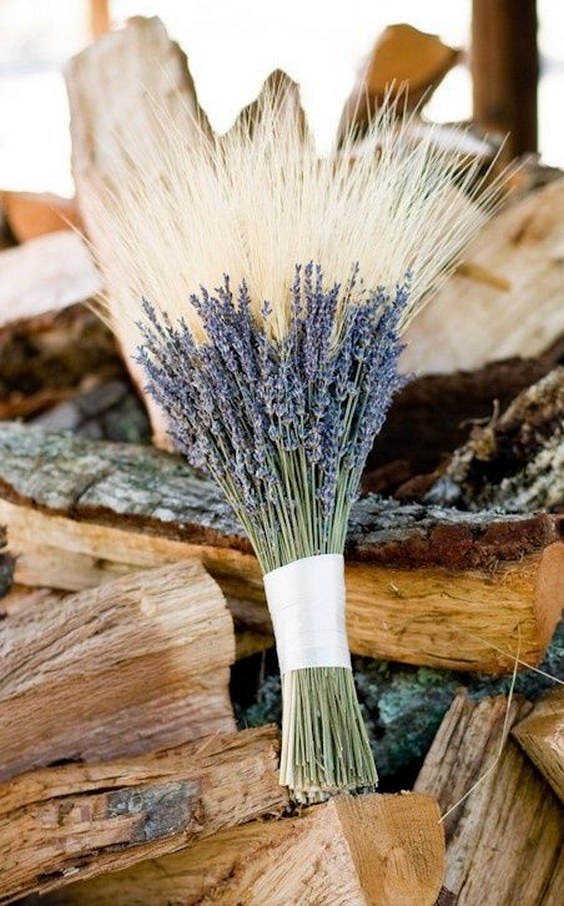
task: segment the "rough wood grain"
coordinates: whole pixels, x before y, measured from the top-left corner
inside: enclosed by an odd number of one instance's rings
[[[477,368],[490,361],[505,359],[513,356],[532,357],[542,354],[564,331],[564,295],[562,279],[564,244],[564,178],[560,178],[509,206],[486,226],[466,254],[467,268],[450,279],[415,320],[406,334],[407,348],[402,358],[403,368],[418,373],[440,373]]]
[[[21,607],[0,622],[0,780],[61,759],[95,760],[143,752],[234,728],[228,688],[229,666],[235,657],[232,623],[219,588],[196,561],[186,561],[151,571],[143,571],[66,598],[47,595],[30,607]]]
[[[76,303],[91,299],[101,291],[101,282],[86,248],[78,236],[70,230],[61,230],[35,239],[0,253],[0,327],[16,323],[29,318],[60,310]]]
[[[368,496],[354,508],[347,550],[348,615],[349,641],[353,652],[394,660],[498,673],[511,670],[519,632],[522,660],[538,663],[550,639],[562,608],[562,574],[564,554],[559,516],[499,516],[489,513],[467,514],[416,505],[402,505]],[[190,557],[199,558],[231,600],[234,615],[244,623],[254,611],[253,629],[268,629],[261,577],[248,542],[209,482],[197,477],[179,458],[131,445],[93,443],[63,435],[45,434],[33,428],[0,424],[0,523],[8,526],[10,549],[17,558],[15,578],[22,584],[72,589],[95,585],[107,576]]]
[[[73,58],[67,67],[66,80],[71,112],[72,165],[80,211],[103,273],[107,294],[128,299],[132,289],[122,284],[112,265],[112,256],[108,252],[107,224],[101,220],[97,200],[101,187],[108,189],[119,199],[120,184],[131,177],[130,149],[135,147],[135,159],[139,162],[144,152],[146,160],[145,169],[152,173],[156,185],[162,176],[154,149],[155,136],[162,132],[158,119],[165,113],[171,116],[177,130],[189,140],[197,127],[209,132],[211,127],[199,105],[185,55],[169,38],[160,20],[135,17],[122,29],[108,34]],[[156,444],[166,449],[171,447],[162,416],[151,400],[147,401]],[[132,361],[130,344],[117,323],[113,328],[121,344],[125,360],[141,392],[145,383],[144,377]]]
[[[545,695],[535,705],[533,711],[515,726],[512,731],[514,737],[534,763],[564,804],[564,687],[559,686]]]
[[[336,906],[433,906],[441,883],[444,865],[444,843],[435,802],[430,797],[408,794],[397,796],[370,795],[354,798],[342,797],[308,810],[302,817],[274,822],[257,822],[221,833],[189,849],[149,862],[144,862],[127,871],[67,887],[57,901],[60,906],[99,906],[113,900],[123,906],[140,906],[149,902],[154,906],[192,906],[196,904],[263,906],[286,906],[290,904]],[[48,897],[45,906],[52,906],[53,900]]]
[[[449,500],[470,509],[493,507],[512,512],[529,512],[542,509],[564,509],[564,367],[557,367],[538,382],[522,392],[501,415],[494,415],[486,425],[473,427],[468,442],[456,451],[436,486],[431,489],[426,498],[438,504],[447,493]]]
[[[76,880],[119,869],[181,849],[220,831],[262,816],[280,814],[287,805],[287,792],[277,784],[278,746],[276,728],[268,727],[236,733],[220,733],[172,749],[103,764],[69,765],[30,772],[0,786],[0,903],[5,904],[34,891],[45,892]],[[59,893],[53,899],[61,903]]]
[[[458,906],[513,906],[517,902],[523,906],[556,906],[558,885],[562,879],[562,814],[559,802],[515,743],[509,738],[497,767],[444,822],[447,845],[447,861],[442,902]],[[415,790],[436,796],[443,814],[463,796],[495,760],[499,748],[508,701],[503,695],[473,702],[460,695],[455,700],[444,719],[415,785]],[[526,714],[531,705],[514,702],[511,709],[510,724]]]

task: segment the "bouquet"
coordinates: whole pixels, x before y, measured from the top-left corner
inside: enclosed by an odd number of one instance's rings
[[[153,154],[154,170],[137,168],[132,147],[118,198],[108,191],[86,201],[103,208],[107,230],[96,250],[100,263],[129,283],[130,295],[107,299],[106,314],[127,335],[146,374],[148,391],[166,414],[175,446],[216,481],[246,531],[262,569],[282,676],[283,716],[280,780],[298,801],[318,801],[335,791],[375,788],[377,775],[355,691],[345,628],[344,550],[349,516],[368,452],[384,421],[393,393],[405,382],[398,369],[403,331],[426,299],[455,265],[460,251],[481,225],[496,199],[497,186],[485,189],[474,164],[438,147],[431,130],[414,141],[410,124],[391,103],[382,108],[359,149],[349,137],[329,156],[319,159],[293,97],[265,92],[252,125],[244,117],[224,138],[202,135],[188,144],[171,121],[165,121]]]

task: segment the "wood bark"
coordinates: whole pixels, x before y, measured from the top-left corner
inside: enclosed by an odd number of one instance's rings
[[[432,92],[460,58],[460,51],[445,45],[437,36],[424,33],[407,24],[395,24],[387,27],[377,40],[367,63],[363,66],[351,95],[347,101],[342,115],[339,131],[342,137],[351,129],[361,133],[365,130],[371,117],[392,88],[406,94],[406,102],[409,109],[413,109],[430,98]]]
[[[545,695],[535,705],[533,711],[517,724],[512,731],[514,737],[564,804],[564,688],[559,686]]]
[[[354,798],[342,796],[310,809],[302,817],[274,822],[254,822],[243,827],[223,832],[193,847],[150,862],[143,862],[126,871],[67,887],[56,901],[61,906],[99,906],[113,899],[122,906],[139,906],[148,902],[155,906],[191,906],[196,903],[229,906],[238,903],[248,906],[285,906],[289,904],[338,906],[433,906],[441,883],[444,866],[444,843],[435,802],[430,797],[408,794],[397,796],[371,794]],[[46,906],[54,902],[47,897]]]
[[[472,29],[471,62],[473,93],[473,120],[485,129],[499,132],[507,137],[504,155],[507,160],[537,149],[537,93],[539,70],[536,0],[522,0],[517,4],[509,0],[472,0]]]
[[[188,142],[196,128],[211,132],[207,118],[199,106],[185,55],[176,43],[170,41],[160,20],[135,17],[124,28],[105,36],[73,58],[67,68],[66,80],[71,112],[72,164],[80,210],[104,277],[106,292],[118,298],[129,298],[131,290],[122,284],[112,265],[112,257],[108,253],[107,224],[101,221],[97,199],[101,189],[109,189],[119,198],[119,184],[132,177],[128,149],[135,147],[135,159],[139,162],[141,151],[145,149],[147,170],[153,174],[156,185],[162,174],[155,170],[157,157],[150,142],[163,131],[158,119],[164,114],[170,115],[178,132],[184,134]],[[142,393],[146,380],[132,360],[133,349],[119,323],[113,327],[133,378]],[[151,400],[147,400],[156,445],[171,449],[162,414]]]
[[[368,496],[354,506],[347,548],[348,622],[349,643],[353,652],[390,660],[496,673],[511,670],[519,636],[522,660],[537,664],[551,638],[562,607],[562,578],[564,546],[560,540],[561,520],[557,515],[505,516],[489,513],[467,514],[416,505],[402,505]],[[15,579],[23,584],[76,590],[95,585],[108,576],[190,557],[200,559],[226,593],[234,616],[254,629],[269,630],[260,572],[247,539],[223,505],[213,484],[198,477],[178,458],[143,447],[94,443],[11,424],[0,425],[0,524],[7,525],[10,551],[17,556]]]
[[[191,845],[219,831],[262,816],[280,814],[287,805],[287,792],[278,783],[278,751],[277,730],[271,726],[237,733],[220,733],[167,750],[104,764],[67,765],[30,772],[0,786],[0,903],[5,904],[34,891],[43,893],[81,879],[130,866],[142,860],[149,860]],[[61,902],[59,893],[54,900]]]
[[[564,505],[564,366],[553,370],[540,381],[522,392],[502,414],[492,418],[487,425],[474,427],[467,443],[455,452],[438,484],[427,497],[438,503],[446,492],[450,499],[470,509],[494,507],[513,512],[529,512],[542,509],[562,509]]]
[[[556,906],[564,877],[564,861],[562,857],[562,813],[558,800],[514,742],[507,739],[500,761],[483,781],[444,821],[447,850],[446,872],[441,902],[459,906],[515,906],[516,901],[524,906]],[[460,695],[455,700],[444,719],[415,785],[415,790],[436,796],[443,814],[462,798],[495,761],[499,749],[508,702],[504,695],[473,702]],[[531,704],[513,701],[510,712],[510,725],[530,711]]]
[[[562,250],[564,242],[564,220],[561,213],[564,205],[564,179],[560,178],[510,205],[487,224],[465,254],[466,265],[451,277],[406,332],[407,348],[402,358],[404,370],[419,373],[440,373],[479,368],[488,362],[518,356],[527,358],[542,355],[564,332],[564,312],[562,282]]]
[[[219,588],[197,562],[187,560],[175,565],[131,575],[64,599],[47,595],[30,607],[24,604],[0,622],[0,726],[0,780],[34,767],[65,759],[90,761],[151,750],[234,728],[229,692],[229,667],[235,658],[232,622]]]
[[[369,488],[378,475],[378,471],[396,462],[405,464],[396,486],[410,478],[430,473],[444,463],[445,457],[466,442],[472,421],[489,421],[497,406],[501,412],[507,408],[518,394],[541,379],[564,358],[564,334],[548,351],[538,358],[528,359],[516,358],[488,364],[475,370],[415,377],[395,398],[382,430],[375,440],[374,446],[368,460],[365,483]],[[391,487],[385,481],[380,483],[380,487]]]

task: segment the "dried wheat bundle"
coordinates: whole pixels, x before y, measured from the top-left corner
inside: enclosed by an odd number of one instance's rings
[[[343,556],[347,524],[367,454],[383,422],[394,391],[403,383],[398,368],[402,331],[449,270],[496,200],[496,186],[483,191],[474,164],[457,160],[434,144],[431,131],[415,143],[393,104],[383,107],[358,152],[350,138],[329,156],[319,160],[292,96],[264,93],[253,126],[244,118],[223,138],[186,141],[171,121],[162,121],[158,140],[151,147],[151,167],[136,167],[135,146],[128,148],[127,168],[115,174],[120,183],[119,201],[106,190],[85,200],[103,211],[107,229],[96,250],[99,261],[130,286],[130,298],[107,299],[106,314],[128,337],[147,373],[149,391],[167,415],[175,442],[193,464],[213,476],[247,532],[262,567],[283,679],[283,728],[281,779],[302,802],[321,798],[336,790],[374,787],[377,777],[354,688],[346,635]]]

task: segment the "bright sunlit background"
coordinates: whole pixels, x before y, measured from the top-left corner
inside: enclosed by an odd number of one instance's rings
[[[160,15],[170,34],[186,50],[201,104],[218,132],[228,129],[241,108],[256,95],[264,78],[275,68],[281,68],[301,84],[303,101],[322,150],[330,145],[344,104],[359,69],[381,31],[389,24],[404,22],[438,35],[451,46],[469,47],[471,0],[436,0],[427,4],[416,0],[286,0],[282,3],[271,0],[113,0],[110,5],[112,23],[119,24],[132,15]],[[0,0],[0,188],[55,192],[72,196],[67,102],[61,71],[67,59],[91,41],[88,2],[81,0]],[[562,98],[564,94],[564,4],[559,0],[538,0],[539,32],[542,72],[539,88],[539,147],[545,162],[564,168],[564,130],[561,125]],[[466,65],[459,65],[447,75],[426,109],[426,115],[439,121],[461,120],[471,116],[471,81]]]

